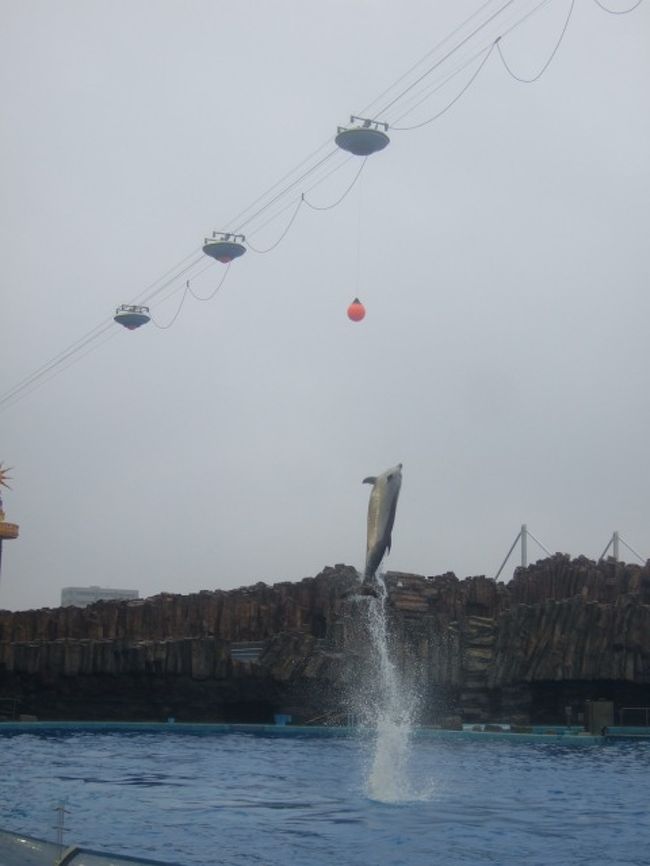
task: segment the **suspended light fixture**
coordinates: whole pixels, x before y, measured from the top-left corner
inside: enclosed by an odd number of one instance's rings
[[[121,305],[116,309],[116,313],[114,319],[117,323],[129,330],[134,330],[150,321],[149,308],[145,306],[127,305]]]
[[[228,264],[245,253],[247,248],[243,244],[245,237],[244,235],[218,232],[213,232],[213,238],[204,240],[203,252],[207,255],[224,264]]]
[[[355,155],[366,157],[385,148],[390,141],[387,134],[388,124],[351,115],[350,122],[354,126],[348,127],[338,127],[335,142],[340,148]]]

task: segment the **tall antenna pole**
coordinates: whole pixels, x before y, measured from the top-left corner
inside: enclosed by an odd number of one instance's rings
[[[504,568],[518,543],[521,542],[521,566],[525,568],[528,564],[528,538],[531,538],[549,557],[553,556],[552,552],[528,530],[527,524],[522,524],[520,530],[507,553],[505,558],[495,575],[494,579],[497,580]]]
[[[619,531],[615,529],[605,549],[600,556],[598,560],[599,562],[603,560],[607,554],[608,550],[612,547],[612,557],[616,562],[620,562],[620,544],[624,546],[639,559],[642,564],[648,561],[640,554],[624,539],[620,535]]]

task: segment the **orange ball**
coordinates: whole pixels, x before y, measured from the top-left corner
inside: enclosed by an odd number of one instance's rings
[[[366,311],[364,306],[357,297],[355,298],[348,308],[347,313],[349,319],[355,322],[361,321],[365,317]]]

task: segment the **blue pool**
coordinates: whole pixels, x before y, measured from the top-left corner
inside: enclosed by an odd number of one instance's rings
[[[54,840],[57,803],[66,803],[66,842],[182,864],[238,866],[342,866],[404,864],[410,866],[552,866],[650,865],[650,742],[575,744],[518,742],[508,736],[492,739],[417,738],[410,748],[401,801],[383,802],[380,791],[370,796],[368,781],[374,746],[370,739],[214,733],[210,734],[80,731],[0,733],[0,828]]]

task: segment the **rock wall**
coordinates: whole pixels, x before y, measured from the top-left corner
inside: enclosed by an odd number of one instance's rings
[[[572,561],[567,555],[558,555],[516,572],[509,584],[498,584],[481,576],[459,581],[452,575],[430,578],[389,574],[394,629],[400,636],[400,646],[411,648],[410,657],[418,659],[425,668],[429,695],[443,694],[448,712],[460,714],[466,722],[516,717],[518,721],[563,722],[569,707],[574,720],[582,714],[585,701],[608,697],[620,706],[650,706],[650,568],[612,562],[596,563],[581,557]]]
[[[186,595],[160,595],[147,600],[97,603],[86,609],[66,608],[16,612],[0,611],[0,699],[19,699],[19,711],[54,718],[150,718],[271,720],[273,713],[291,707],[295,716],[340,716],[346,709],[346,684],[352,682],[365,648],[358,635],[359,601],[350,591],[358,580],[353,569],[340,565],[298,582]],[[566,707],[574,705],[576,716],[585,698],[612,697],[619,702],[650,706],[650,568],[557,555],[517,571],[508,585],[480,576],[460,580],[450,573],[433,578],[390,571],[387,576],[390,621],[398,659],[405,675],[416,677],[424,697],[424,721],[434,721],[453,713],[473,722],[515,716],[518,720],[563,721]],[[259,657],[239,660],[234,643],[259,641]]]
[[[326,569],[317,578],[306,578],[296,583],[284,582],[269,586],[263,583],[231,591],[208,591],[187,595],[162,594],[148,599],[123,602],[98,602],[86,608],[66,607],[15,612],[0,611],[0,641],[22,641],[71,639],[114,640],[163,640],[187,637],[217,637],[229,641],[253,641],[264,640],[282,631],[306,632],[318,637],[325,636],[328,624],[334,619],[338,597],[351,586],[356,574],[354,569],[342,565]]]

